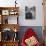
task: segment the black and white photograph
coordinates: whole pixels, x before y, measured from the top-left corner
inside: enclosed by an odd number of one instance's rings
[[[25,19],[36,19],[36,7],[34,6],[30,8],[27,6],[25,6]]]

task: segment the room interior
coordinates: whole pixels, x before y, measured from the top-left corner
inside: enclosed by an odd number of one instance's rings
[[[21,43],[25,33],[29,27],[30,28],[34,30],[33,31],[37,34],[38,39],[41,44],[41,46],[46,46],[46,32],[45,34],[46,30],[46,1],[44,0],[34,0],[36,1],[30,0],[20,0],[22,1],[18,0],[8,0],[10,1],[6,0],[0,0],[0,46],[22,46]],[[31,15],[31,16],[30,17],[30,15]],[[36,46],[37,46],[37,45],[36,44]],[[40,46],[40,45],[39,44],[39,46]]]

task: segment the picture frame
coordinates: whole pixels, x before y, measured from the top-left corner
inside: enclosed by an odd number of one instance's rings
[[[36,7],[35,6],[31,7],[25,6],[25,19],[28,19],[32,20],[36,19]]]
[[[9,10],[2,10],[2,15],[9,15]]]

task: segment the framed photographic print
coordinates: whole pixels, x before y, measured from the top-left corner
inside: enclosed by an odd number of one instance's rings
[[[35,19],[36,17],[36,7],[34,6],[30,8],[27,6],[25,6],[25,19]]]
[[[9,15],[9,10],[2,10],[2,15]]]

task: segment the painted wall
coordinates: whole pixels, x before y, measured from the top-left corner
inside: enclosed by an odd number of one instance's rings
[[[17,2],[18,4],[16,5],[20,7],[19,12],[19,16],[20,14],[19,18],[19,22],[20,26],[43,26],[43,11],[42,0],[34,0],[36,1],[32,0],[17,0]],[[25,6],[31,7],[34,6],[36,7],[36,19],[34,20],[26,20],[25,17]],[[15,6],[15,5],[14,1],[16,0],[0,0],[0,6],[2,7],[6,6],[5,7]],[[11,18],[12,18],[12,17],[11,16]]]

